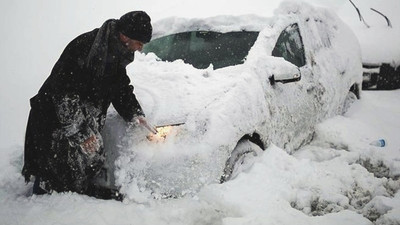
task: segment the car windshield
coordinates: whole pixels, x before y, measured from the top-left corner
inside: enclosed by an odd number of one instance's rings
[[[216,69],[243,63],[250,49],[256,40],[259,32],[246,31],[222,33],[210,31],[194,31],[190,32],[186,32],[173,34],[155,39],[144,46],[143,51],[145,53],[154,52],[162,61],[173,61],[181,58],[185,63],[188,63],[199,69],[208,68],[212,64],[214,69]]]

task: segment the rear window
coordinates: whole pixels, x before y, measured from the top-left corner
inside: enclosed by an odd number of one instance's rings
[[[222,33],[209,31],[194,31],[190,32],[186,32],[173,34],[152,40],[144,46],[143,51],[145,53],[154,52],[162,61],[173,61],[181,58],[186,63],[188,63],[199,69],[208,68],[211,63],[215,69],[243,63],[251,47],[252,47],[258,36],[259,32],[252,32],[246,31]]]

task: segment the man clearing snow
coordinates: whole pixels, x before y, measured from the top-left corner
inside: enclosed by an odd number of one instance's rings
[[[99,28],[81,35],[69,43],[55,65],[51,73],[37,94],[30,100],[31,108],[26,132],[23,174],[28,183],[33,175],[35,179],[33,190],[33,194],[70,191],[106,198],[110,198],[110,192],[99,191],[92,183],[93,178],[98,174],[105,160],[102,139],[100,132],[104,126],[107,110],[111,103],[122,117],[129,122],[136,121],[143,125],[147,125],[142,109],[136,98],[125,68],[128,64],[134,60],[134,52],[142,50],[143,44],[150,41],[152,34],[152,27],[150,18],[144,11],[133,11],[122,16],[119,20],[113,19],[108,20]]]

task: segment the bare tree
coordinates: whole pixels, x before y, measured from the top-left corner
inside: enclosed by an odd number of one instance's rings
[[[366,22],[362,16],[360,12],[360,11],[352,1],[353,0],[349,0],[352,5],[353,5],[357,12],[359,16],[360,21],[361,21],[365,24],[367,28],[371,28],[370,27]]]
[[[375,9],[371,8],[371,10],[379,14],[385,18],[389,27],[392,28],[392,26],[391,22],[387,16],[386,16],[382,13]]]

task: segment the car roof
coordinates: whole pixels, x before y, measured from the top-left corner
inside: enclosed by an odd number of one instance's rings
[[[264,29],[270,22],[270,18],[253,15],[244,15],[238,16],[227,15],[223,16],[218,16],[206,18],[189,18],[171,17],[164,19],[158,21],[153,24],[153,39],[171,34],[184,32],[191,31],[213,31],[218,32],[247,31],[260,31]]]

